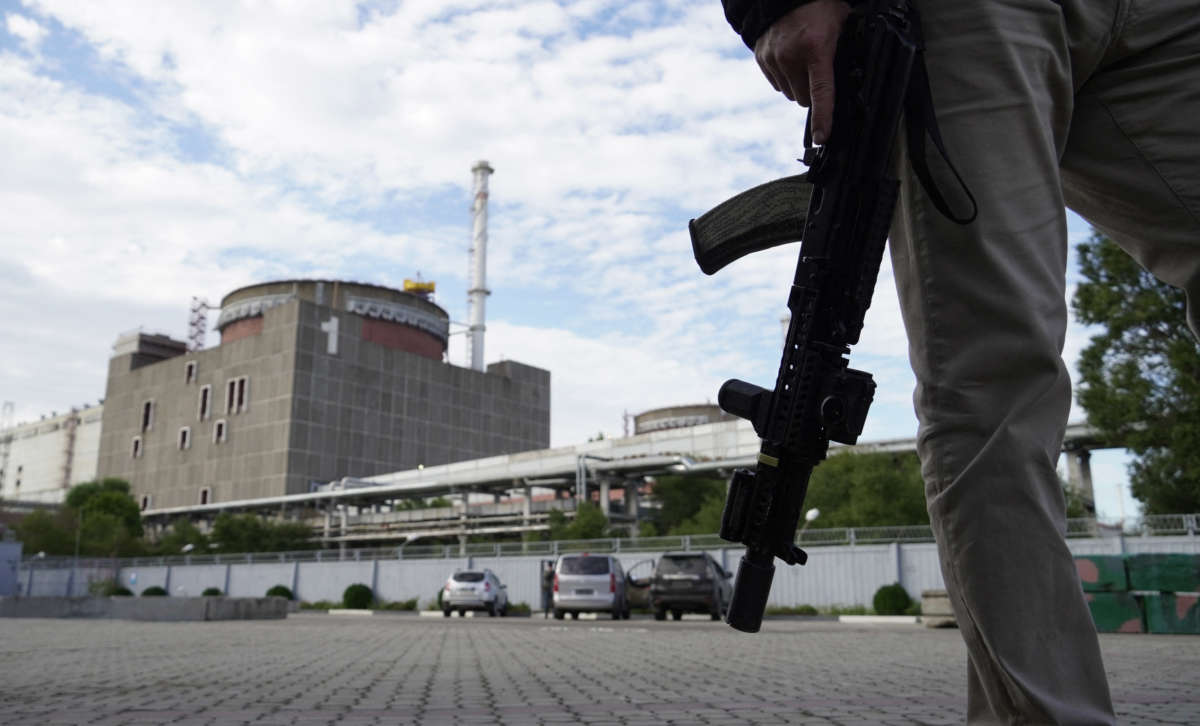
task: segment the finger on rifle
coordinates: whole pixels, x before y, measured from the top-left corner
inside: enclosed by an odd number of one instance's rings
[[[824,144],[829,138],[831,131],[835,89],[834,84],[833,58],[831,54],[827,56],[819,56],[808,66],[807,93],[811,96],[813,139],[817,144]]]

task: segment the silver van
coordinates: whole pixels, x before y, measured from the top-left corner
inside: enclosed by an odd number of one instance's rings
[[[576,620],[581,612],[609,612],[613,620],[631,617],[625,574],[618,559],[609,555],[562,555],[555,565],[553,585],[553,611],[555,619],[563,619],[568,613]]]

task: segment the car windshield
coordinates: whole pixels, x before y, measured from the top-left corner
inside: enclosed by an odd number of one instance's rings
[[[484,578],[484,574],[479,572],[459,572],[454,575],[453,578],[456,582],[481,582]]]
[[[689,557],[663,557],[660,562],[657,574],[664,575],[703,575],[707,574],[706,564],[704,558],[693,556]]]
[[[559,570],[560,574],[575,575],[603,575],[609,573],[609,562],[607,557],[567,557],[562,560]]]

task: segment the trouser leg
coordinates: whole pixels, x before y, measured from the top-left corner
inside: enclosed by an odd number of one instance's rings
[[[979,219],[961,227],[939,216],[901,159],[901,198],[892,232],[892,260],[917,381],[914,399],[919,421],[918,440],[928,504],[946,584],[969,653],[968,720],[980,723],[1112,723],[1112,707],[1096,635],[1064,537],[1065,507],[1056,465],[1071,398],[1071,383],[1061,356],[1067,321],[1065,297],[1066,225],[1058,162],[1065,147],[1072,111],[1072,54],[1060,5],[1046,0],[963,3],[958,0],[921,1],[932,90],[941,128],[951,155],[978,200]]]
[[[1193,0],[1131,1],[1105,54],[1079,90],[1062,167],[1064,192],[1068,205],[1090,221],[1160,279],[1186,291],[1188,300],[1187,318],[1193,332],[1200,337],[1200,9]]]

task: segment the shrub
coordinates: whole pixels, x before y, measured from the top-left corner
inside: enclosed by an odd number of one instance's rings
[[[429,605],[427,606],[427,610],[434,611],[438,611],[442,610],[442,599],[444,590],[440,588],[439,589],[434,599],[430,601]]]
[[[276,585],[267,590],[265,594],[266,597],[281,597],[291,601],[295,599],[294,593],[288,587],[281,585]]]
[[[813,616],[819,614],[817,609],[810,605],[801,605],[797,606],[769,606],[766,610],[766,614],[771,615],[792,615]]]
[[[510,603],[508,606],[508,615],[527,616],[531,614],[531,608],[529,604],[524,602],[518,603]]]
[[[300,609],[305,610],[327,610],[337,608],[340,604],[331,602],[331,601],[320,600],[312,602],[301,601],[299,605]]]
[[[418,598],[401,601],[395,601],[377,605],[378,609],[393,611],[416,611],[418,604]]]
[[[347,587],[343,595],[343,607],[350,609],[365,609],[371,606],[374,598],[371,588],[365,584],[357,583]]]
[[[132,596],[134,593],[114,580],[103,580],[89,583],[89,594],[102,597],[119,596]]]
[[[202,592],[202,596],[207,597],[217,596],[218,597],[223,595],[222,591],[218,588],[214,587],[208,587]]]
[[[911,606],[912,602],[906,590],[900,584],[896,583],[891,585],[886,585],[879,588],[873,597],[873,608],[878,615],[901,615]]]
[[[833,605],[828,610],[828,614],[836,616],[843,615],[865,615],[870,614],[865,606],[861,605],[845,606]]]
[[[151,586],[144,589],[141,594],[143,597],[160,596],[168,596],[167,590],[160,586]]]

